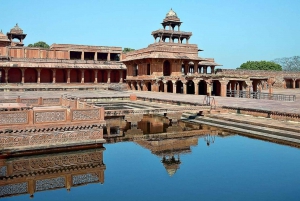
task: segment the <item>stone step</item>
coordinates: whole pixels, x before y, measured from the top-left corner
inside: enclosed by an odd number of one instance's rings
[[[248,127],[242,128],[235,126],[236,125],[223,124],[225,122],[217,122],[219,121],[212,122],[206,121],[209,119],[203,118],[196,118],[198,119],[190,120],[188,121],[196,123],[205,124],[211,126],[222,128],[228,130],[235,131],[243,134],[250,135],[256,137],[268,139],[272,139],[289,142],[300,144],[300,139],[294,138],[294,136],[290,136],[290,137],[274,134],[257,131],[252,130]]]
[[[217,127],[228,126],[246,130],[247,131],[253,131],[262,133],[266,134],[275,135],[283,137],[298,139],[300,140],[300,136],[299,132],[295,132],[284,130],[271,128],[267,128],[262,126],[258,126],[245,123],[239,123],[225,120],[215,119],[207,117],[197,117],[196,120],[200,120],[204,122],[212,123],[220,126]]]
[[[270,128],[278,129],[281,130],[294,132],[298,133],[300,129],[300,128],[288,126],[284,125],[280,125],[281,122],[276,122],[276,120],[268,119],[264,119],[268,121],[269,120],[270,122],[266,122],[261,119],[257,117],[252,117],[245,119],[247,120],[243,119],[247,116],[244,115],[242,116],[232,115],[209,115],[209,117],[216,119],[218,119],[228,121],[239,123],[243,123],[248,124],[265,127]],[[272,121],[274,122],[271,123],[271,120]],[[261,121],[263,122],[258,122]],[[254,118],[256,119],[253,119]],[[275,123],[277,124],[274,124]]]

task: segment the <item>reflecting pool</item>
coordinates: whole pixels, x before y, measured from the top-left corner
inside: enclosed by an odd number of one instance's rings
[[[288,200],[300,200],[300,152],[298,148],[273,143],[249,138],[237,135],[229,135],[225,137],[206,135],[171,139],[159,139],[141,140],[133,142],[122,142],[104,145],[104,148],[90,149],[84,151],[61,153],[34,157],[32,161],[45,161],[45,166],[53,164],[55,169],[56,165],[51,162],[58,158],[65,165],[63,170],[57,171],[52,170],[44,171],[44,180],[53,176],[60,178],[65,178],[65,187],[60,187],[59,182],[52,182],[52,186],[40,185],[41,191],[35,192],[32,199],[28,194],[24,194],[0,198],[0,200],[41,200],[45,201],[64,200],[165,200]],[[6,163],[20,162],[18,167],[23,165],[20,161],[33,158],[21,157],[17,158],[7,159]],[[43,171],[39,170],[36,174],[28,174],[26,179],[37,179]],[[71,183],[76,180],[78,185],[68,185],[68,177]],[[21,180],[21,176],[6,181]],[[0,194],[3,195],[4,190],[0,187]],[[30,162],[31,167],[36,163]],[[58,186],[53,186],[54,183]]]

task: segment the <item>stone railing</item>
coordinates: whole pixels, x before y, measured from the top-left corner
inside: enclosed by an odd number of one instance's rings
[[[30,62],[47,63],[56,63],[79,64],[113,64],[122,63],[118,61],[112,61],[114,60],[109,61],[103,60],[77,60],[59,59],[52,59],[46,58],[48,59],[34,58],[13,58],[13,56],[10,60],[10,61],[17,62]]]
[[[35,98],[21,98],[19,95],[17,98],[1,99],[0,98],[0,103],[21,103],[33,106],[43,106],[41,105],[48,106],[52,106],[61,105],[61,98],[41,98],[43,97]]]

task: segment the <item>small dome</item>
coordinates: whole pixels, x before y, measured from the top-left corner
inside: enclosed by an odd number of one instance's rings
[[[9,31],[12,33],[23,33],[23,31],[18,25],[18,23],[16,23],[16,25]]]
[[[177,15],[172,9],[171,7],[171,9],[166,15],[166,17],[177,17]]]

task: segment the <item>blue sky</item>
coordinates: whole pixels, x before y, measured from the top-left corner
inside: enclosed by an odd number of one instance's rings
[[[235,68],[249,60],[272,60],[276,58],[300,55],[300,0],[294,0],[183,0],[105,0],[53,0],[49,1],[43,0],[18,0],[12,1],[0,0],[1,15],[0,20],[0,28],[6,34],[17,22],[27,35],[25,45],[39,41],[44,41],[49,44],[60,43],[95,45],[127,47],[138,49],[145,47],[154,42],[151,32],[162,27],[160,24],[171,7],[175,11],[182,22],[181,30],[194,32],[190,42],[197,45],[205,51],[198,54],[202,57],[215,58],[216,62],[223,64],[223,68]]]

